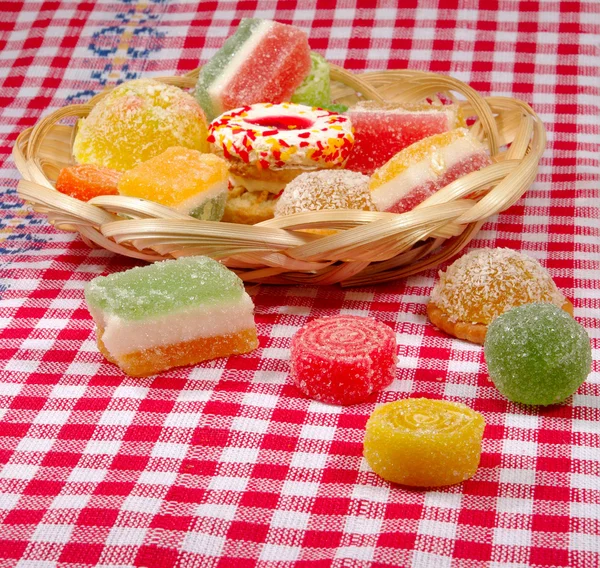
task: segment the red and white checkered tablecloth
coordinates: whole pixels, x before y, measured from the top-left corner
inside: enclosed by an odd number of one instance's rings
[[[104,567],[312,567],[501,568],[553,567],[596,568],[600,565],[600,173],[600,5],[599,1],[403,0],[398,10],[393,2],[324,2],[127,0],[77,1],[1,1],[0,6],[0,405],[0,568]],[[530,103],[546,124],[549,141],[536,183],[514,207],[487,222],[473,246],[510,246],[540,259],[575,306],[575,315],[591,335],[595,364],[588,380],[565,405],[536,409],[508,403],[489,382],[481,348],[443,335],[426,322],[425,304],[436,276],[434,271],[373,288],[252,287],[261,347],[249,355],[220,360],[143,379],[127,378],[97,352],[92,322],[83,300],[83,285],[93,277],[130,268],[136,261],[88,248],[75,235],[57,231],[16,197],[18,174],[9,156],[16,135],[52,109],[85,100],[108,84],[129,78],[187,72],[210,58],[243,17],[271,18],[300,26],[309,33],[311,46],[332,62],[357,71],[405,67],[451,74],[486,94],[517,96]],[[457,486],[432,491],[410,490],[386,483],[372,473],[362,457],[363,427],[376,404],[412,396],[423,396],[463,402],[483,413],[487,421],[480,468],[474,478]],[[314,317],[341,313],[371,315],[395,328],[399,345],[399,363],[395,383],[368,403],[342,409],[306,400],[290,383],[288,375],[289,342],[296,329]]]

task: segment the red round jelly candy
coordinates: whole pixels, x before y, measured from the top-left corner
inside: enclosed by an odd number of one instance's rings
[[[327,403],[342,405],[354,404],[365,401],[371,394],[388,386],[394,379],[397,359],[395,333],[391,328],[371,318],[347,315],[314,320],[299,330],[291,341],[291,376],[296,386],[309,397]]]

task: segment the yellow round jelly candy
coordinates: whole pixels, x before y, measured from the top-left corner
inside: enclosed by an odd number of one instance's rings
[[[139,79],[124,83],[111,91],[95,105],[88,117],[80,121],[73,146],[73,154],[78,164],[89,163],[121,171],[125,171],[160,154],[171,146],[180,146],[205,152],[209,151],[206,120],[202,109],[192,96],[177,87],[149,79]]]
[[[371,468],[385,480],[403,485],[419,487],[435,487],[455,484],[472,477],[478,469],[485,421],[482,415],[463,404],[422,398],[410,398],[382,405],[374,410],[367,423],[364,444],[364,455]]]

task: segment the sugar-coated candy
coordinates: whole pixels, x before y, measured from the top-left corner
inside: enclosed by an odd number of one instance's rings
[[[590,339],[585,329],[568,314],[554,305],[546,303],[533,303],[514,308],[499,316],[490,324],[484,346],[484,352],[490,378],[501,393],[511,401],[531,405],[548,405],[562,402],[575,392],[586,379],[591,370],[592,358]]]
[[[483,344],[488,326],[494,318],[514,307],[528,303],[541,302],[551,303],[572,313],[572,305],[559,290],[549,274],[537,260],[517,251],[505,248],[484,248],[471,251],[453,262],[445,272],[440,271],[438,281],[433,288],[427,310],[428,315],[433,324],[451,335],[477,343]]]
[[[291,345],[291,376],[294,383],[308,397],[331,404],[346,405],[362,402],[372,394],[388,386],[394,379],[397,359],[395,334],[390,327],[371,318],[348,315],[343,315],[314,320],[303,327],[294,335]]]
[[[62,193],[83,201],[87,201],[95,197],[103,195],[114,195],[118,194],[117,185],[121,176],[121,172],[91,164],[82,164],[62,168],[59,173],[56,183],[56,190]]]
[[[138,165],[124,174],[119,183],[118,188],[121,195],[144,198],[173,208],[178,211],[200,219],[218,221],[222,219],[227,195],[229,166],[226,161],[214,154],[204,154],[198,151],[182,147],[171,147],[158,156]]]
[[[455,127],[457,113],[455,105],[409,104],[402,104],[386,102],[362,101],[349,109],[348,114],[354,127],[355,145],[346,167],[349,169],[370,175],[378,168],[382,166],[396,154],[408,146],[426,137],[451,130]]]
[[[301,84],[311,69],[310,50],[305,32],[293,26],[267,20],[255,19],[242,19],[235,33],[226,40],[223,46],[201,70],[196,87],[196,98],[210,120],[230,109],[261,102],[279,103],[290,100],[293,93]]]
[[[152,79],[137,79],[122,84],[114,89],[95,105],[87,118],[80,120],[73,146],[74,156],[78,163],[91,163],[121,171],[125,171],[158,155],[171,146],[183,146],[204,152],[208,151],[206,119],[201,108],[192,96],[175,86],[167,85]]]
[[[275,217],[283,216],[301,212],[338,209],[374,210],[368,184],[370,178],[359,173],[346,170],[322,170],[320,171],[303,173],[287,184],[275,207]]]
[[[291,102],[314,107],[326,108],[331,103],[330,80],[330,70],[329,65],[325,59],[319,54],[315,52],[311,52],[311,69],[309,73],[305,78],[300,86],[296,89],[291,98]]]
[[[411,210],[437,191],[460,177],[489,165],[491,161],[483,145],[463,127],[452,131],[434,135],[418,141],[399,152],[373,174],[370,184],[374,204],[379,211],[402,213]]]
[[[364,443],[364,457],[372,470],[385,480],[407,486],[424,487],[436,487],[456,484],[472,477],[476,472],[479,464],[485,421],[482,415],[463,404],[422,398],[410,398],[385,404],[375,409],[367,422]]]
[[[85,286],[85,296],[89,310],[96,324],[98,347],[108,360],[116,364],[127,374],[133,376],[148,376],[173,367],[193,364],[209,359],[250,352],[258,346],[252,303],[239,277],[218,262],[206,257],[185,257],[177,260],[168,260],[106,276],[97,277]]]

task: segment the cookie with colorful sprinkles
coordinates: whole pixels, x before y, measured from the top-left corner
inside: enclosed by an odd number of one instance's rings
[[[261,103],[235,109],[221,115],[210,124],[208,141],[212,144],[215,151],[229,161],[231,178],[234,189],[227,204],[224,220],[252,224],[272,217],[276,199],[288,183],[304,172],[343,167],[349,156],[354,144],[351,122],[348,117],[322,109],[290,103],[273,104]],[[258,215],[255,207],[249,207],[248,214],[240,214],[241,206],[235,200],[267,204]]]

